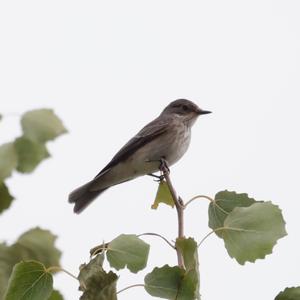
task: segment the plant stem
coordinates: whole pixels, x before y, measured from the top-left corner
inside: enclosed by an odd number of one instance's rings
[[[184,236],[184,204],[181,198],[177,196],[177,194],[172,184],[169,173],[169,169],[164,161],[162,161],[161,168],[161,170],[163,174],[171,194],[177,211],[178,223],[178,238],[183,238]],[[178,262],[178,266],[182,268],[184,268],[184,263],[182,255],[178,249],[176,249]]]

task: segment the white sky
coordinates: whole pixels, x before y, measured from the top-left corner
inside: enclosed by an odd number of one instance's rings
[[[72,213],[72,206],[67,203],[67,195],[74,188],[92,178],[111,158],[119,148],[147,122],[152,120],[172,100],[183,97],[194,101],[202,108],[212,110],[213,114],[203,117],[194,125],[192,144],[187,154],[172,170],[172,177],[179,194],[186,200],[197,194],[213,195],[223,189],[247,192],[256,199],[271,200],[282,208],[287,224],[288,235],[275,246],[273,254],[253,264],[239,265],[229,257],[221,240],[212,235],[200,249],[201,273],[201,291],[203,300],[216,299],[236,300],[271,299],[286,286],[300,285],[299,262],[300,258],[299,229],[299,158],[300,36],[300,4],[299,0],[273,1],[260,0],[248,1],[178,1],[172,0],[128,1],[9,1],[1,0],[0,5],[0,87],[1,114],[20,113],[30,109],[47,107],[55,109],[71,133],[48,145],[53,157],[42,163],[32,175],[24,176],[16,174],[7,182],[17,199],[10,210],[0,216],[1,239],[13,242],[22,232],[37,225],[51,230],[59,236],[57,245],[63,251],[62,266],[75,274],[80,264],[88,260],[89,249],[103,241],[108,241],[122,233],[158,232],[171,239],[176,238],[176,212],[164,206],[157,211],[150,210],[157,186],[150,177],[146,177],[115,187],[108,191],[79,216]],[[155,266],[176,263],[176,254],[159,240],[150,237],[145,239],[152,244],[148,268],[136,276],[122,270],[118,288],[122,288],[130,284],[143,282],[143,276]],[[198,201],[186,213],[186,234],[199,240],[210,231],[207,225],[207,203]],[[55,277],[55,286],[62,291],[67,300],[78,299],[77,282],[65,275]],[[8,141],[19,134],[18,117],[7,117],[0,125],[0,143]],[[119,300],[152,299],[140,287],[120,294]]]

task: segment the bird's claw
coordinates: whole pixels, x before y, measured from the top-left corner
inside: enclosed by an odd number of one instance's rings
[[[147,175],[151,176],[155,178],[154,181],[158,182],[162,182],[164,179],[164,175],[157,175],[153,174],[149,174]]]

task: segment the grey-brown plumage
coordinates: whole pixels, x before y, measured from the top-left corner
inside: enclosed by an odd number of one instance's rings
[[[73,191],[69,196],[69,203],[75,203],[74,212],[79,213],[84,209],[98,196],[103,192],[110,187],[137,177],[159,171],[160,160],[163,158],[167,161],[169,166],[177,162],[184,154],[188,148],[191,137],[191,128],[199,115],[211,113],[201,109],[191,101],[183,99],[172,101],[157,118],[148,124],[130,140],[120,150],[104,168],[99,173],[96,177],[89,182]]]

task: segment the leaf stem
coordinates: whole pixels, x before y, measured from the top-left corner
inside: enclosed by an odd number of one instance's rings
[[[103,252],[103,251],[108,249],[108,247],[109,243],[105,243],[103,242],[102,244],[94,247],[90,250],[90,257],[92,257],[98,254]]]
[[[185,209],[190,203],[192,203],[194,200],[199,199],[206,199],[210,201],[211,202],[215,201],[210,197],[205,195],[198,195],[196,196],[195,196],[188,201],[187,202],[184,206]]]
[[[71,277],[78,281],[78,278],[74,275],[68,271],[58,266],[52,266],[46,269],[47,272],[58,272],[60,271],[65,273]]]
[[[161,172],[162,172],[167,184],[171,194],[177,211],[178,225],[178,238],[183,238],[184,236],[184,206],[185,208],[183,201],[180,197],[178,197],[174,187],[173,186],[170,177],[169,173],[169,169],[165,160],[163,158],[161,161],[161,168],[160,166]],[[178,266],[182,268],[184,268],[184,263],[182,255],[178,249],[176,249],[178,262]]]
[[[169,246],[176,250],[176,247],[169,241],[164,237],[162,235],[155,233],[144,233],[139,235],[138,236],[138,237],[143,236],[147,236],[145,235],[151,236],[155,236],[159,237],[165,241]]]
[[[212,234],[219,231],[224,230],[235,230],[235,228],[225,227],[221,227],[217,228],[208,233],[199,243],[198,246],[198,249],[204,241]]]
[[[122,289],[118,291],[117,290],[117,294],[118,294],[129,289],[137,287],[145,287],[145,285],[143,284],[136,284],[129,286]]]

